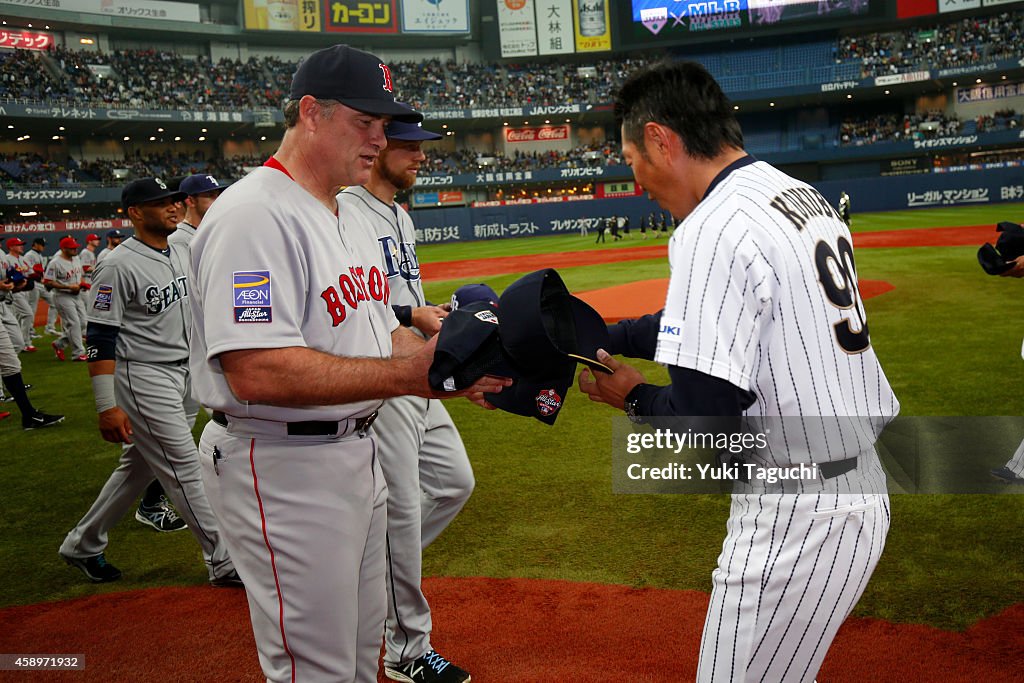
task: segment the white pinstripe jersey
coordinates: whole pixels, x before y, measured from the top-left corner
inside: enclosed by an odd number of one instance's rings
[[[755,394],[756,400],[745,413],[750,416],[840,416],[880,418],[884,425],[900,408],[872,347],[862,301],[858,295],[850,232],[835,211],[814,188],[748,156],[720,175],[695,210],[678,227],[670,240],[669,257],[672,272],[655,355],[656,361],[704,372]],[[810,456],[815,462],[851,457],[871,447],[875,437],[840,421],[825,434],[825,446]],[[811,435],[773,434],[769,441],[771,458],[781,463],[806,461],[804,443],[821,443]]]

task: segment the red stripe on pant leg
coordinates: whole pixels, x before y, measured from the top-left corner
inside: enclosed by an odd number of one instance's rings
[[[274,552],[269,539],[266,520],[262,500],[259,493],[259,488],[254,459],[255,439],[251,439],[250,452],[250,464],[253,477],[254,490],[259,506],[263,537],[270,556],[271,562],[279,604],[279,620],[283,646],[291,662],[291,677],[292,683],[296,681],[295,664],[295,659],[288,646],[284,623],[284,605]]]

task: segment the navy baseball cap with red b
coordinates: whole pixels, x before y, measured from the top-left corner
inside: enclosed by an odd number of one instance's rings
[[[402,103],[395,101],[393,81],[390,68],[375,55],[343,45],[337,45],[314,52],[301,61],[292,79],[288,99],[298,100],[307,95],[320,99],[335,100],[364,113],[391,116],[395,119],[415,123],[423,120],[422,114]]]

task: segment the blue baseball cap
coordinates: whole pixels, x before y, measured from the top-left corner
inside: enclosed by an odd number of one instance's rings
[[[179,186],[179,191],[191,196],[213,191],[225,189],[229,185],[221,185],[212,175],[206,174],[193,174],[182,180]]]
[[[394,119],[388,125],[385,129],[386,138],[407,141],[431,141],[440,139],[444,136],[422,128],[422,123],[411,123]]]
[[[453,293],[450,302],[452,310],[456,310],[474,302],[486,302],[493,306],[497,306],[499,298],[496,292],[489,286],[485,284],[468,284],[460,287]]]
[[[292,79],[289,94],[289,100],[298,100],[307,95],[322,99],[335,100],[361,112],[378,115],[386,115],[413,122],[422,121],[423,115],[404,104],[395,101],[392,75],[389,67],[375,55],[341,44],[316,51],[301,61]]]

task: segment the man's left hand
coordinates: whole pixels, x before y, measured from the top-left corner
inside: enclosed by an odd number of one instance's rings
[[[601,348],[597,353],[597,359],[613,370],[613,374],[594,372],[585,367],[580,373],[578,383],[580,390],[587,395],[592,401],[605,403],[620,410],[624,408],[625,397],[639,384],[645,383],[645,378],[639,371],[631,366],[617,360]]]

